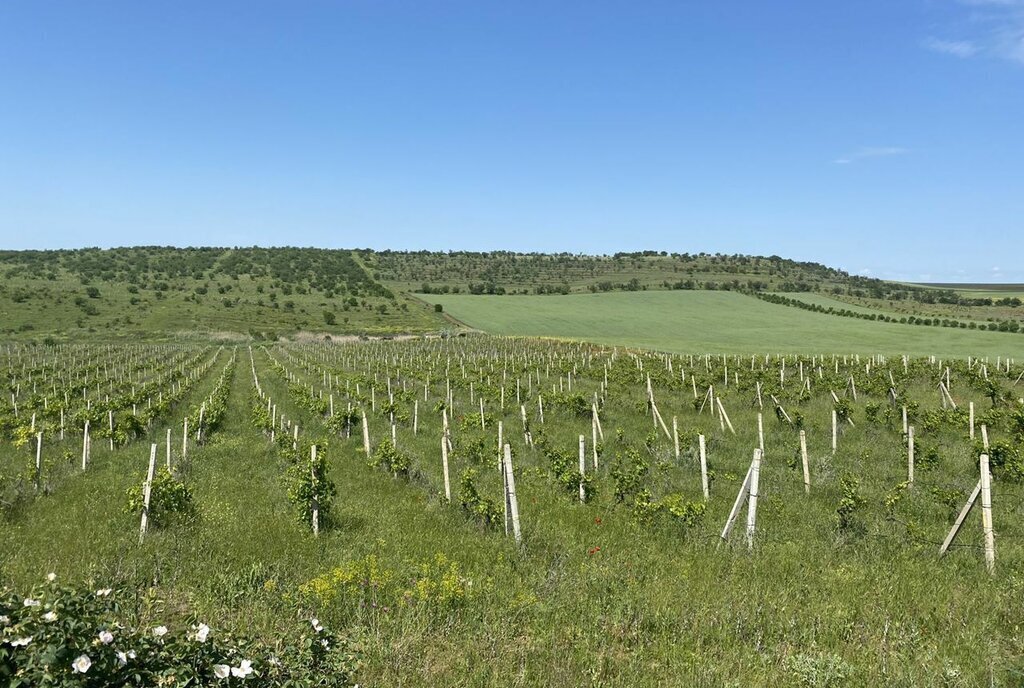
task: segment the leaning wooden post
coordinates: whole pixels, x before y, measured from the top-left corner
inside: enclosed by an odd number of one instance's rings
[[[995,549],[992,519],[991,484],[989,468],[989,457],[987,453],[980,456],[981,484],[982,518],[986,566],[990,574],[994,574],[995,558]]]
[[[914,479],[914,452],[915,448],[914,433],[914,426],[909,426],[908,429],[907,439],[908,461],[908,482],[913,485]]]
[[[700,464],[702,489],[705,500],[709,500],[709,486],[706,453],[706,439],[704,434],[698,435],[699,455]]]
[[[585,436],[581,434],[579,437],[579,455],[578,455],[580,479],[579,486],[579,498],[581,503],[585,503],[586,499],[585,488],[585,460],[586,456],[585,445]]]
[[[37,444],[36,448],[35,471],[35,490],[38,491],[41,486],[41,475],[42,471],[41,452],[43,433],[39,432],[36,436]]]
[[[152,483],[154,478],[156,461],[157,446],[155,443],[151,445],[151,450],[147,476],[143,490],[143,508],[141,517],[139,542],[142,544],[147,530],[151,495]]]
[[[514,538],[517,544],[521,543],[521,536],[520,523],[515,486],[510,444],[505,444],[504,449],[505,473],[505,487],[509,509],[511,515]]]
[[[805,491],[807,495],[810,491],[810,480],[808,456],[806,440],[806,434],[804,430],[800,430],[799,434],[801,458],[802,462]]]
[[[760,465],[763,452],[759,449],[755,449],[750,471],[750,479],[748,501],[748,507],[746,537],[748,550],[752,550],[756,525],[756,515],[758,495]]]
[[[727,540],[740,510],[748,498],[752,468],[754,464],[751,464],[741,485],[735,501],[721,535],[722,540]]]
[[[202,441],[202,437],[203,423],[205,412],[205,400],[201,405],[197,426],[196,439],[197,443]]]
[[[314,537],[318,537],[320,521],[317,475],[316,471],[317,449],[317,445],[311,445],[311,465],[310,467],[311,489],[312,528]]]

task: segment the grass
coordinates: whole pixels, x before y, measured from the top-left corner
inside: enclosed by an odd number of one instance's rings
[[[1024,339],[1019,335],[873,322],[816,313],[768,303],[734,292],[675,291],[556,296],[526,296],[506,297],[451,295],[423,295],[429,302],[442,304],[445,312],[473,327],[495,334],[571,338],[613,345],[643,347],[672,352],[799,353],[807,354],[839,352],[881,353],[889,355],[994,356],[1018,355],[1024,347]]]
[[[844,686],[1019,685],[1024,647],[1015,628],[1024,614],[1021,486],[1000,475],[996,483],[997,575],[988,577],[981,559],[980,514],[971,514],[956,550],[940,561],[935,549],[977,477],[975,450],[960,419],[931,424],[928,415],[940,413],[935,366],[915,360],[905,375],[899,358],[865,372],[866,359],[787,360],[787,386],[779,386],[779,360],[709,359],[674,356],[672,372],[660,355],[616,356],[576,344],[468,336],[455,340],[253,348],[255,369],[278,411],[300,425],[302,439],[326,444],[331,477],[338,487],[335,522],[317,539],[297,523],[287,496],[287,461],[251,423],[252,383],[248,350],[240,347],[224,423],[181,469],[200,509],[197,521],[156,532],[137,546],[137,516],[124,512],[124,491],[142,477],[147,441],[97,455],[88,472],[75,472],[4,521],[0,530],[0,580],[24,587],[52,570],[68,581],[121,581],[177,608],[192,608],[217,631],[240,626],[271,639],[295,619],[311,613],[357,638],[362,658],[361,684],[416,686],[653,685]],[[718,537],[757,442],[754,379],[803,419],[811,455],[812,491],[805,495],[796,453],[798,433],[765,409],[765,447],[756,548],[747,552],[740,523],[728,544]],[[460,475],[474,467],[479,493],[501,505],[500,476],[493,463],[498,420],[513,451],[524,537],[521,549],[497,527],[483,527],[460,509]],[[389,378],[394,392],[399,450],[411,457],[408,478],[368,466],[358,431],[350,439],[328,431],[310,402],[333,393],[337,409],[350,402],[367,410],[373,446],[391,433],[385,405]],[[689,527],[662,516],[638,518],[633,494],[620,503],[615,494],[633,451],[645,468],[638,485],[657,500],[677,494],[684,504],[703,504],[695,452],[697,432],[707,436],[712,488],[705,515]],[[534,437],[575,460],[577,437],[583,432],[597,495],[586,505],[554,478],[551,457],[525,445],[515,397],[518,379]],[[1006,441],[1010,405],[990,413],[978,368],[952,363],[952,392],[961,405],[973,399],[995,442]],[[890,370],[911,407],[921,459],[914,488],[899,492],[907,470],[898,416],[884,403]],[[452,506],[445,503],[438,445],[442,423],[433,406],[446,394],[445,367],[453,392]],[[591,467],[590,418],[571,411],[565,386],[572,371],[573,393],[603,396],[600,467]],[[829,451],[831,395],[856,374],[860,400],[849,400],[856,426],[844,427],[836,454]],[[681,458],[675,460],[671,441],[653,427],[643,399],[647,374],[669,426],[676,416],[682,436]],[[694,404],[690,379],[702,390],[713,382],[736,429],[735,436]],[[299,592],[313,580],[331,581],[350,569],[361,571],[337,598],[309,598]],[[853,478],[858,499],[849,527],[838,528],[836,515]],[[1003,374],[990,365],[990,377],[1000,390],[1011,390],[1020,365]],[[469,385],[485,397],[488,428],[479,429]],[[809,398],[799,395],[801,368],[813,382]],[[545,421],[538,419],[536,396],[544,389]],[[412,432],[413,400],[418,400],[419,432]],[[720,387],[725,362],[735,382]],[[498,386],[504,378],[506,408],[501,410]],[[375,378],[376,413],[369,401]],[[339,381],[322,388],[326,373]]]

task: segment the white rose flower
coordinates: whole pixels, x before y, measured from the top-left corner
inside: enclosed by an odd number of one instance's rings
[[[81,673],[83,674],[87,672],[91,666],[92,662],[90,658],[84,654],[76,658],[72,664],[74,673]]]
[[[312,626],[317,633],[323,631],[323,627],[320,622],[317,618],[312,618],[310,621]]]
[[[195,639],[200,642],[205,642],[210,632],[210,627],[204,623],[200,623],[195,627]]]
[[[214,675],[219,679],[226,679],[230,674],[230,666],[223,664],[218,664],[213,666]]]
[[[43,615],[43,620],[47,622],[51,622],[56,621],[57,617],[57,613],[50,611]]]
[[[125,666],[127,663],[127,654],[123,651],[117,651],[116,655],[117,655],[118,662],[119,666]]]
[[[96,596],[101,597],[105,597],[110,595],[112,591],[111,587],[104,589],[100,589],[95,592]]]
[[[23,607],[36,607],[40,606],[41,602],[39,600],[35,600],[30,598],[26,598],[23,602]]]
[[[236,677],[244,679],[253,672],[251,665],[251,660],[243,659],[240,663],[239,667],[231,667],[231,674]]]
[[[157,637],[162,637],[168,633],[167,627],[162,625],[157,627],[153,628],[153,635]]]
[[[109,644],[113,641],[114,637],[112,633],[106,630],[99,632],[98,638],[102,644]]]
[[[8,616],[4,615],[0,615],[0,623],[6,625],[10,624],[10,620]]]
[[[52,572],[47,575],[47,581],[52,582],[56,581],[56,577],[57,577],[55,573]]]
[[[10,641],[13,647],[26,646],[31,642],[33,638],[31,635],[27,637],[20,638]]]

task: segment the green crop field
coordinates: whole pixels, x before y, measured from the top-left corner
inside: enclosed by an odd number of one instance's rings
[[[804,353],[847,352],[954,356],[989,355],[1018,356],[1024,348],[1024,338],[1018,334],[987,332],[875,322],[832,316],[771,304],[733,292],[685,291],[555,296],[507,296],[423,295],[432,302],[441,304],[447,313],[467,324],[490,333],[579,339],[608,344],[643,347],[674,352],[737,352],[748,353],[787,352]]]

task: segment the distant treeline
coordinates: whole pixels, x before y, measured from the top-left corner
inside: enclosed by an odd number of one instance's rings
[[[848,309],[823,306],[775,294],[761,293],[753,293],[760,299],[775,304],[795,307],[810,311],[827,314],[875,321],[926,326],[1009,332],[1018,332],[1020,328],[1020,322],[1013,320],[1007,320],[985,324],[979,324],[972,321],[966,322],[953,319],[936,317],[932,318],[913,316],[894,316],[881,313],[864,313]]]

